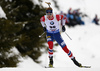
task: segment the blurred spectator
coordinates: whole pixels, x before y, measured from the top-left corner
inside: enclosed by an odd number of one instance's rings
[[[69,14],[73,13],[72,12],[72,8],[69,8],[68,13]]]
[[[80,9],[73,10],[73,11],[72,13],[72,8],[69,8],[68,13],[66,16],[68,18],[69,22],[67,25],[70,26],[74,26],[78,24],[80,25],[84,25],[85,24],[84,21],[83,22],[80,16],[81,13],[79,11]]]
[[[71,26],[75,26],[77,24],[75,20],[74,13],[72,12],[72,8],[69,8],[68,13],[66,16],[68,18],[69,22],[67,25],[70,27]]]
[[[91,21],[97,25],[99,25],[98,21],[99,23],[99,20],[97,14],[96,14],[93,20]]]
[[[75,11],[74,9],[75,14],[79,16],[81,13],[80,14],[80,9],[76,9]]]

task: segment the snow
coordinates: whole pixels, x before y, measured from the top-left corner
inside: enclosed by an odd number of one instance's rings
[[[70,28],[66,26],[66,33],[73,39],[71,40],[69,39],[65,33],[61,33],[62,37],[67,45],[67,47],[71,50],[73,54],[80,63],[82,63],[82,65],[89,65],[92,67],[90,68],[80,68],[74,65],[73,63],[67,55],[62,49],[60,46],[54,46],[54,50],[56,50],[56,52],[54,54],[54,67],[56,68],[44,68],[44,66],[48,66],[48,64],[47,64],[49,60],[48,59],[48,53],[44,52],[40,58],[38,59],[42,61],[40,64],[35,63],[32,59],[28,57],[24,58],[21,58],[21,62],[22,60],[21,64],[20,62],[17,68],[1,68],[0,71],[100,71],[100,57],[99,53],[100,55],[99,49],[100,51],[100,43],[99,45],[100,39],[100,26],[96,25],[92,23],[91,22],[92,19],[90,18],[93,18],[95,14],[96,14],[100,15],[99,11],[100,11],[98,7],[99,7],[100,3],[99,5],[100,1],[98,0],[57,0],[58,2],[59,7],[60,5],[60,9],[66,13],[67,13],[67,11],[71,6],[73,9],[80,8],[82,12],[84,12],[89,15],[89,17],[82,19],[84,20],[86,24],[83,26],[84,25],[79,26],[79,25],[74,27],[74,28],[72,27]],[[44,0],[43,5],[45,6],[43,7],[48,7],[46,3],[45,5],[45,1],[53,3],[52,2],[52,0]],[[52,6],[54,9],[54,13],[58,13],[61,11],[58,11],[58,10],[54,8],[54,4],[52,4]],[[3,13],[2,12],[1,14],[2,10],[1,8],[0,11],[0,15],[2,14],[4,16],[6,15]]]
[[[6,18],[6,15],[2,9],[0,5],[0,18]]]

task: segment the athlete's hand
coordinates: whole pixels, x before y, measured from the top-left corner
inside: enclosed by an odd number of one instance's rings
[[[43,31],[46,32],[46,27],[43,27]]]
[[[66,28],[65,30],[65,26],[62,26],[62,32],[65,32]]]

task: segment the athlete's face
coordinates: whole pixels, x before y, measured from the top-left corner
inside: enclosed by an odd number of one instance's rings
[[[48,19],[52,19],[53,15],[53,13],[51,9],[50,10],[46,10],[46,14],[48,18]]]
[[[46,13],[47,17],[50,19],[52,19],[53,15],[53,13]]]

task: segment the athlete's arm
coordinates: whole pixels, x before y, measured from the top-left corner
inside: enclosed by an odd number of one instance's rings
[[[45,16],[44,16],[40,18],[40,21],[42,25],[42,27],[45,27]]]
[[[62,20],[62,26],[66,25],[65,24],[66,18],[66,16],[62,15],[56,15],[56,17],[58,21],[61,20]]]

